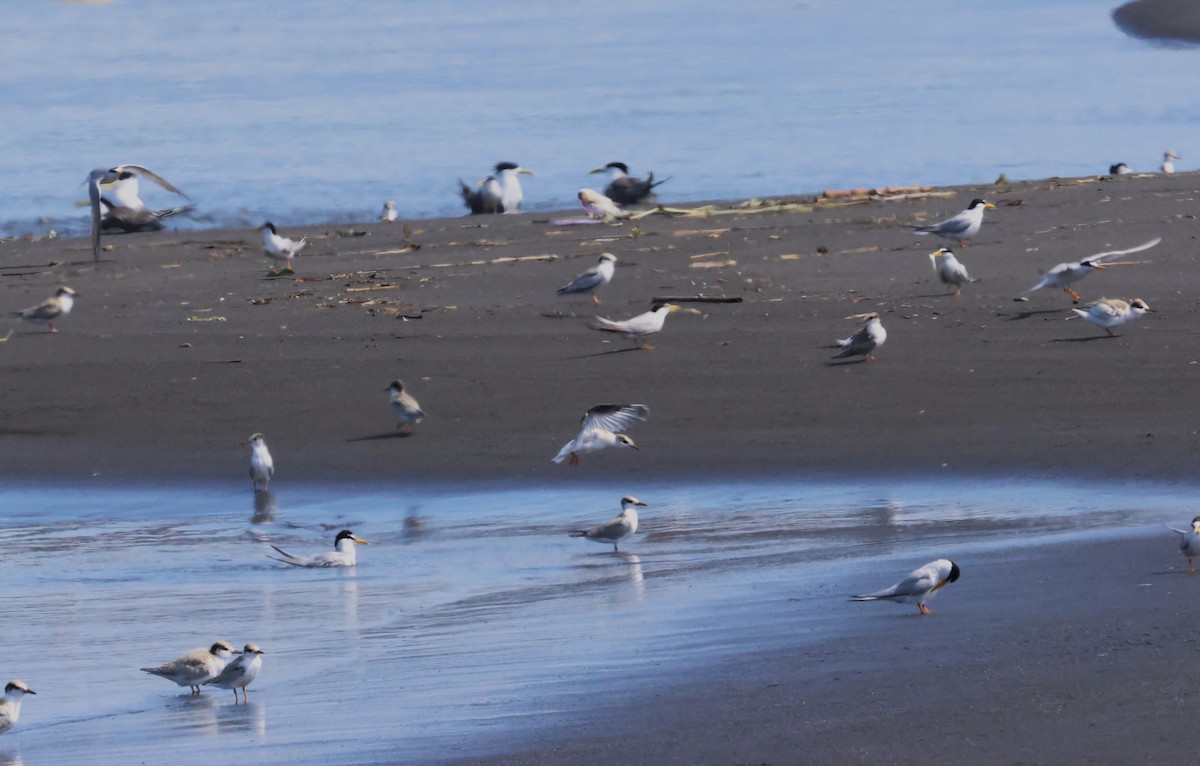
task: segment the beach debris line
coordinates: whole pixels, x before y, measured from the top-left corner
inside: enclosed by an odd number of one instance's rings
[[[579,454],[597,451],[610,447],[620,447],[638,450],[635,442],[622,431],[647,420],[650,408],[643,404],[599,404],[590,408],[581,419],[579,431],[573,439],[564,445],[552,460],[556,465],[566,461],[572,466],[580,464]]]
[[[886,600],[898,603],[915,603],[922,615],[932,615],[926,603],[943,587],[958,580],[961,573],[959,566],[949,559],[939,559],[912,571],[909,575],[899,582],[887,588],[873,593],[851,596],[850,601],[867,601]]]
[[[608,522],[599,526],[584,530],[576,530],[569,533],[571,537],[579,537],[603,544],[612,544],[614,552],[619,551],[618,544],[637,532],[639,521],[637,507],[644,507],[648,505],[632,496],[624,496],[620,503],[622,510],[620,514]]]
[[[839,359],[857,356],[863,356],[867,362],[874,361],[874,351],[886,341],[887,333],[882,325],[879,314],[875,312],[852,315],[847,319],[857,319],[863,323],[863,327],[852,335],[844,339],[835,341],[835,346],[842,350],[831,359]]]

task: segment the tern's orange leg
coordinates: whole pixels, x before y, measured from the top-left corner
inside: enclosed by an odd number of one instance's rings
[[[1080,297],[1078,293],[1069,287],[1065,287],[1064,291],[1071,295],[1074,303],[1078,303],[1080,301]]]
[[[599,298],[594,294],[592,294],[591,297],[595,305],[600,305],[601,302]]]
[[[957,240],[959,248],[963,248],[967,247],[967,245],[965,241],[960,238],[960,239]]]
[[[1106,332],[1108,335],[1108,337],[1116,338],[1120,336],[1112,332],[1111,328],[1105,328]]]
[[[576,452],[571,452],[569,462],[568,460],[569,465],[575,466],[579,464],[580,460]]]
[[[930,609],[924,604],[919,604],[918,607],[921,614],[926,615],[933,615]]]

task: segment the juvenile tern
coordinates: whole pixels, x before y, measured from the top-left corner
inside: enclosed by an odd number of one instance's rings
[[[1045,287],[1061,288],[1070,295],[1075,303],[1079,302],[1081,296],[1069,286],[1080,280],[1095,270],[1104,270],[1103,261],[1108,258],[1139,252],[1155,246],[1161,242],[1160,237],[1130,249],[1098,253],[1076,262],[1060,263],[1050,269],[1039,283],[1025,292],[1026,294]]]
[[[581,205],[591,218],[600,219],[610,222],[627,216],[612,199],[591,189],[584,188],[579,190],[577,195]]]
[[[1109,171],[1109,175],[1119,175],[1132,174],[1132,171],[1127,164],[1123,162],[1120,162],[1110,166]]]
[[[559,295],[590,293],[594,304],[599,305],[601,301],[595,294],[595,290],[608,284],[614,277],[616,256],[610,253],[602,253],[597,264],[578,275],[568,284],[557,291]]]
[[[349,530],[344,529],[338,533],[335,539],[335,550],[331,552],[323,552],[309,557],[297,556],[272,545],[273,549],[285,558],[278,558],[267,555],[271,559],[295,566],[311,568],[352,567],[357,565],[355,544],[370,544],[366,540],[358,538]]]
[[[917,225],[908,227],[918,235],[933,234],[958,243],[961,248],[966,246],[965,240],[978,234],[982,225],[984,210],[988,208],[995,208],[994,204],[978,198],[972,201],[967,209],[948,219],[932,225]]]
[[[280,236],[275,225],[270,222],[266,222],[255,230],[263,232],[263,243],[264,251],[269,260],[284,261],[286,270],[293,271],[292,260],[306,244],[306,238],[296,241]],[[271,273],[276,273],[276,267],[272,262]]]
[[[55,295],[34,306],[14,313],[14,316],[18,317],[24,321],[35,324],[47,324],[51,333],[57,333],[58,329],[54,325],[54,321],[70,313],[77,293],[70,287],[63,286],[58,288]]]
[[[662,331],[667,315],[681,310],[679,306],[672,304],[662,304],[653,310],[623,321],[615,321],[598,316],[595,318],[598,324],[591,326],[596,330],[620,333],[625,337],[634,340],[635,348],[649,350],[653,350],[653,346],[645,342],[646,337]]]
[[[852,596],[851,601],[864,601],[887,600],[899,603],[916,603],[921,614],[926,615],[932,614],[926,604],[945,584],[956,582],[960,576],[960,570],[957,564],[947,559],[939,559],[913,571],[904,579],[892,586],[883,590],[868,594]]]
[[[190,651],[174,661],[167,662],[160,666],[151,668],[140,668],[145,672],[168,679],[181,687],[188,686],[193,694],[200,694],[200,685],[216,677],[234,657],[241,653],[224,640],[213,643],[210,648],[200,648]]]
[[[632,496],[627,496],[621,499],[621,513],[610,521],[602,525],[586,530],[577,530],[570,533],[570,537],[582,537],[598,543],[614,545],[614,551],[618,551],[618,543],[636,533],[639,521],[636,507],[648,505]]]
[[[397,422],[396,428],[410,434],[412,433],[414,425],[419,423],[426,417],[416,399],[405,390],[403,382],[395,379],[388,388],[390,405]]]
[[[460,180],[461,193],[472,214],[515,213],[519,211],[524,195],[517,175],[527,175],[534,176],[533,172],[510,162],[501,162],[494,167],[494,174],[485,179],[475,191]]]
[[[141,175],[153,181],[169,191],[189,199],[187,195],[163,178],[147,168],[133,164],[125,164],[106,169],[101,168],[91,171],[86,182],[88,186],[91,211],[91,235],[94,260],[99,261],[100,237],[102,229],[101,185],[117,185],[115,189],[116,203],[117,207],[145,208],[137,194],[136,176]]]
[[[1161,171],[1166,174],[1171,174],[1175,172],[1174,160],[1181,159],[1177,153],[1173,150],[1169,150],[1164,153],[1163,160],[1161,167]]]
[[[629,169],[626,164],[619,162],[612,162],[603,167],[592,170],[589,174],[610,173],[609,182],[603,193],[614,202],[621,205],[629,205],[653,201],[655,195],[654,188],[670,179],[669,177],[655,182],[653,172],[649,172],[645,180],[628,176]]]
[[[398,213],[396,208],[396,204],[394,200],[386,200],[379,218],[380,222],[395,222],[398,218]]]
[[[242,689],[243,701],[248,702],[246,687],[256,678],[261,668],[263,651],[254,643],[248,643],[244,646],[243,653],[227,665],[215,678],[205,681],[202,685],[215,685],[221,688],[233,689],[235,693],[235,705],[237,702],[237,689]]]
[[[846,358],[856,356],[864,356],[867,361],[874,361],[873,351],[884,343],[887,338],[887,333],[882,324],[878,313],[871,312],[866,314],[856,315],[847,318],[858,318],[863,322],[864,326],[854,334],[843,340],[837,341],[837,345],[842,349],[838,354],[834,355],[832,359]]]
[[[648,407],[641,404],[599,404],[589,409],[581,420],[579,431],[575,438],[564,445],[552,461],[558,465],[569,458],[569,465],[578,465],[580,461],[579,454],[596,451],[609,447],[623,447],[638,449],[630,437],[620,432],[646,420],[649,413]]]
[[[35,691],[31,690],[24,682],[18,679],[12,679],[5,687],[4,697],[0,701],[0,735],[8,732],[18,722],[23,697],[27,694],[37,695]]]
[[[964,265],[958,261],[950,249],[943,247],[929,255],[934,269],[942,283],[954,289],[953,296],[960,296],[962,284],[976,281],[971,279]]]
[[[1180,549],[1182,554],[1187,557],[1189,567],[1188,571],[1193,573],[1197,571],[1195,566],[1194,559],[1200,556],[1200,516],[1195,516],[1192,522],[1190,531],[1172,527],[1168,527],[1180,535]]]
[[[254,490],[258,490],[258,484],[262,484],[264,490],[268,489],[274,472],[273,460],[265,442],[265,437],[260,433],[255,433],[249,437],[247,442],[252,450],[250,462],[249,474],[252,479]]]
[[[1135,299],[1129,302],[1118,299],[1110,299],[1104,298],[1092,304],[1086,309],[1070,309],[1074,314],[1105,330],[1109,337],[1118,337],[1111,328],[1119,326],[1134,318],[1139,317],[1152,310],[1142,299]]]

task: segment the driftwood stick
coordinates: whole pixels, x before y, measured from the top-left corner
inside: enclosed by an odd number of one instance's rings
[[[652,299],[652,302],[659,303],[678,303],[687,302],[710,303],[738,303],[743,302],[743,298],[739,296],[710,296],[699,294],[694,296],[657,296]]]

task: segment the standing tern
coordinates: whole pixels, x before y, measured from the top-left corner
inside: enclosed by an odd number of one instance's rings
[[[308,557],[298,556],[283,550],[277,546],[271,545],[273,549],[285,558],[278,558],[267,555],[270,559],[295,566],[310,568],[355,567],[357,562],[355,544],[368,545],[369,541],[356,537],[350,530],[342,529],[335,538],[335,550],[331,552],[324,552]]]
[[[1070,309],[1074,314],[1105,330],[1109,337],[1120,337],[1113,332],[1111,328],[1119,326],[1134,318],[1139,317],[1153,310],[1141,299],[1135,299],[1129,302],[1119,299],[1112,299],[1104,298],[1092,304],[1086,309]]]
[[[960,576],[960,567],[949,559],[939,559],[913,571],[905,578],[891,587],[874,593],[852,596],[851,601],[864,601],[887,600],[899,603],[916,603],[921,614],[926,615],[932,614],[926,604],[935,595],[937,591],[949,583],[956,582]]]
[[[63,286],[58,288],[55,295],[34,306],[14,313],[18,317],[24,321],[36,324],[48,324],[50,333],[57,333],[58,329],[54,325],[54,321],[70,313],[77,293],[70,287]]]
[[[274,472],[273,460],[265,442],[265,437],[260,433],[255,433],[248,438],[247,442],[252,450],[250,463],[249,474],[252,479],[254,491],[258,491],[258,484],[262,484],[264,490],[268,489]]]
[[[1125,162],[1120,162],[1110,166],[1109,171],[1109,175],[1119,175],[1132,174],[1133,172]]]
[[[88,186],[91,211],[91,237],[94,260],[99,262],[100,238],[102,227],[102,197],[101,186],[117,184],[115,191],[115,207],[129,207],[137,209],[146,207],[137,196],[136,176],[141,175],[153,181],[169,191],[189,199],[190,197],[160,176],[147,168],[133,164],[124,164],[106,169],[101,168],[91,171],[86,182]]]
[[[18,679],[12,679],[5,687],[4,696],[0,701],[0,735],[8,732],[18,722],[23,697],[28,694],[34,695],[38,694],[31,689],[22,681]]]
[[[602,525],[586,530],[577,530],[570,533],[570,537],[582,537],[598,543],[614,545],[614,552],[619,550],[618,543],[636,533],[639,521],[636,507],[645,507],[647,504],[632,496],[627,496],[621,499],[621,513],[610,521]]]
[[[579,190],[577,195],[581,205],[591,218],[600,219],[610,222],[628,216],[612,199],[591,189],[584,188]]]
[[[854,315],[847,318],[856,318],[861,320],[864,326],[854,334],[845,339],[835,342],[842,350],[831,358],[836,359],[858,356],[864,356],[867,361],[874,361],[873,351],[886,341],[887,333],[882,324],[878,313],[871,312],[866,314]]]
[[[397,379],[391,382],[388,388],[390,406],[397,421],[396,428],[411,435],[414,426],[424,419],[425,415],[416,399],[406,391],[403,382]]]
[[[569,458],[569,465],[578,465],[580,461],[579,454],[596,451],[609,447],[624,447],[638,449],[630,437],[620,432],[646,420],[649,413],[648,407],[641,404],[598,404],[589,409],[581,419],[579,432],[576,437],[563,446],[552,461],[558,465]]]
[[[1103,252],[1095,254],[1076,262],[1060,263],[1050,269],[1039,283],[1025,292],[1026,294],[1045,287],[1061,288],[1070,295],[1076,304],[1080,301],[1080,295],[1069,286],[1073,283],[1080,280],[1095,270],[1103,270],[1107,267],[1102,262],[1108,258],[1139,252],[1154,247],[1162,241],[1160,237],[1135,247],[1123,250]]]
[[[610,173],[609,182],[604,191],[604,195],[621,206],[653,201],[655,195],[654,188],[670,179],[669,177],[655,182],[653,172],[649,172],[645,180],[628,176],[629,169],[626,164],[619,162],[612,162],[603,167],[591,170],[589,174]]]
[[[472,214],[518,213],[524,196],[517,175],[527,175],[534,176],[533,172],[510,162],[500,162],[494,168],[494,174],[488,176],[474,191],[460,180],[459,184],[464,201]]]
[[[958,260],[950,249],[943,247],[929,255],[934,269],[942,283],[954,289],[953,296],[960,296],[962,285],[974,281],[970,277],[965,266]]]
[[[192,694],[200,694],[200,685],[216,677],[234,657],[241,653],[226,641],[221,640],[216,642],[207,648],[199,648],[185,654],[179,658],[156,667],[140,668],[144,672],[168,679],[181,687],[190,686]]]
[[[1173,150],[1169,150],[1164,153],[1161,167],[1161,171],[1165,174],[1171,174],[1175,172],[1174,160],[1181,159],[1177,153]]]
[[[595,330],[620,333],[625,337],[634,340],[634,348],[651,350],[655,348],[644,340],[649,336],[658,333],[663,329],[667,315],[681,310],[679,306],[667,303],[659,306],[652,310],[623,321],[615,321],[599,316],[595,318],[598,324],[592,326]]]
[[[214,678],[204,682],[204,685],[215,685],[221,688],[233,689],[235,693],[235,705],[238,697],[237,690],[242,689],[243,701],[248,702],[246,687],[256,678],[261,668],[263,651],[255,643],[248,643],[244,646],[243,653],[230,663]]]
[[[1197,571],[1193,560],[1200,555],[1200,516],[1195,516],[1192,521],[1190,530],[1186,530],[1170,527],[1169,528],[1180,535],[1180,547],[1181,553],[1188,558],[1188,571],[1192,573]]]
[[[270,222],[266,222],[255,230],[262,232],[264,252],[270,261],[283,261],[287,272],[293,272],[292,260],[307,244],[306,237],[297,241],[286,238],[278,234],[276,226]],[[276,273],[276,266],[272,262],[271,273]]]
[[[396,204],[394,200],[386,200],[379,218],[380,222],[395,222],[398,218],[398,213],[396,208]]]
[[[597,289],[606,285],[612,280],[615,270],[616,256],[610,253],[602,253],[597,264],[578,275],[568,284],[557,291],[559,295],[586,293],[590,294],[594,304],[599,305],[601,301],[594,293]]]
[[[948,219],[932,225],[916,225],[908,227],[918,235],[933,234],[958,243],[961,248],[966,246],[965,239],[971,238],[978,234],[982,225],[984,210],[988,208],[994,209],[995,205],[982,199],[975,198],[970,204],[967,209]]]

